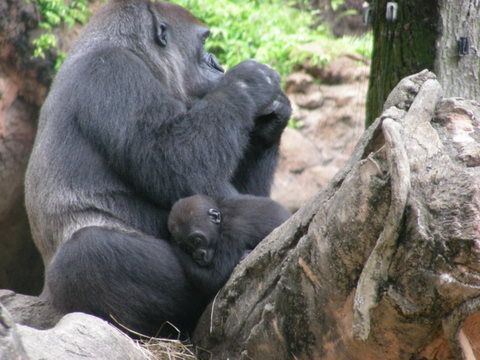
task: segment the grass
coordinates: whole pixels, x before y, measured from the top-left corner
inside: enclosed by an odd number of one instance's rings
[[[147,350],[150,354],[150,360],[196,360],[197,358],[195,355],[193,345],[183,343],[179,340],[175,340],[159,338],[147,338],[140,342],[141,346]]]

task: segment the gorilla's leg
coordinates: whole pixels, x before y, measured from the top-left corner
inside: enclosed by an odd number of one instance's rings
[[[126,233],[100,227],[88,227],[78,231],[60,249],[47,269],[46,293],[55,307],[64,312],[80,311],[96,315],[112,322],[118,321],[122,325],[146,335],[156,335],[160,328],[159,336],[173,336],[177,335],[166,322],[170,322],[187,334],[192,331],[199,315],[205,304],[193,303],[191,289],[180,265],[168,242],[152,237]]]

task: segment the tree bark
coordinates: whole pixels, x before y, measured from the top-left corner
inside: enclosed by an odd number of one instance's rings
[[[460,96],[480,101],[480,27],[479,23],[480,13],[480,2],[476,0],[453,1],[441,0],[431,0],[421,1],[411,0],[395,1],[398,6],[397,19],[392,22],[387,21],[386,16],[387,3],[391,0],[372,0],[371,4],[374,41],[369,88],[367,99],[366,125],[370,125],[381,112],[383,104],[389,93],[398,81],[404,77],[425,69],[432,70],[437,74],[446,96]],[[459,55],[458,42],[462,37],[467,39],[467,54]]]
[[[366,123],[368,127],[380,114],[384,103],[389,93],[402,78],[425,69],[434,70],[435,52],[435,43],[437,36],[438,8],[438,0],[427,0],[423,1],[409,0],[397,1],[398,6],[397,19],[391,22],[387,21],[386,16],[387,3],[391,0],[372,0],[370,5],[371,11],[371,20],[374,39],[369,86],[367,98]]]
[[[440,0],[440,14],[439,25],[441,30],[437,46],[437,54],[435,62],[435,71],[444,90],[446,96],[462,96],[480,101],[480,3],[478,0],[462,1],[454,1]],[[462,37],[468,40],[468,54],[464,55],[459,55],[458,50],[458,42]]]
[[[479,311],[480,279],[480,179],[480,139],[479,135],[480,103],[461,99],[442,99],[440,85],[432,73],[424,71],[401,81],[384,104],[384,112],[364,134],[349,162],[318,195],[266,239],[238,267],[202,317],[193,339],[201,350],[200,358],[225,359],[383,359],[441,359],[480,359],[480,318]]]

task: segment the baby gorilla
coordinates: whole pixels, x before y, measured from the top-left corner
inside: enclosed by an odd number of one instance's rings
[[[233,198],[215,200],[207,195],[196,195],[179,200],[175,203],[170,213],[168,221],[168,228],[172,236],[176,249],[177,254],[190,281],[204,296],[207,303],[211,300],[228,279],[234,268],[258,243],[290,216],[289,212],[276,202],[268,198],[251,196],[246,195]]]

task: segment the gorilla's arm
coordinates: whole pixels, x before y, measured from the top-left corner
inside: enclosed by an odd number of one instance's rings
[[[258,109],[272,103],[271,96],[276,96],[269,85],[276,80],[266,76],[258,81],[259,73],[252,63],[236,67],[226,74],[216,89],[187,109],[184,103],[169,96],[162,84],[150,71],[140,58],[126,50],[111,48],[102,50],[70,65],[78,67],[64,90],[65,98],[75,98],[79,100],[75,105],[78,109],[75,121],[81,132],[101,153],[111,167],[121,178],[131,183],[137,191],[163,206],[170,206],[176,199],[196,193],[211,195],[230,196],[236,193],[230,181],[245,151]],[[256,97],[251,96],[252,89],[258,93]]]
[[[271,113],[259,117],[255,119],[255,124],[248,147],[236,170],[233,183],[238,191],[245,194],[250,194],[258,196],[269,196],[277,161],[281,135],[289,120],[291,113],[291,109],[289,100],[284,94],[280,94],[272,105]]]
[[[279,142],[267,148],[250,144],[249,144],[244,156],[241,160],[233,178],[233,184],[238,191],[243,194],[250,194],[258,196],[270,196],[270,192],[278,156]]]

